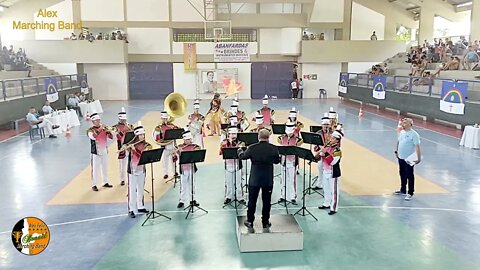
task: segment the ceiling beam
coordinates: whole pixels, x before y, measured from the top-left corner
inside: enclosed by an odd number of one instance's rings
[[[315,3],[315,0],[215,0],[216,3],[256,3],[284,3],[303,4],[311,4]]]

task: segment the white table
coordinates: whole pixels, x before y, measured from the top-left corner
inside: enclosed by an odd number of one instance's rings
[[[480,147],[480,127],[468,126],[466,126],[459,145],[469,148],[479,149]]]
[[[79,106],[83,116],[84,116],[88,113],[90,115],[93,113],[103,113],[103,109],[101,104],[99,100],[95,100],[94,102],[90,102],[90,103],[83,102],[79,103]]]
[[[67,127],[71,127],[80,126],[80,123],[77,115],[75,110],[70,110],[68,111],[59,111],[43,116],[46,118],[54,125],[56,125],[60,126],[59,128],[54,130],[54,134],[59,134],[65,132],[67,129]]]

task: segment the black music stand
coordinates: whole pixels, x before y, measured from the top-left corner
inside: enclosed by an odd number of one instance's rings
[[[304,142],[305,143],[310,145],[310,152],[312,149],[312,145],[319,145],[323,146],[325,142],[323,142],[323,138],[322,138],[321,134],[317,133],[307,132],[301,132],[301,135]],[[322,196],[323,197],[324,195],[317,190],[313,189],[312,186],[312,180],[321,181],[318,176],[312,179],[312,172],[311,163],[315,161],[316,160],[313,160],[309,162],[309,181],[308,188],[303,192],[307,192],[309,196],[310,195],[312,194],[312,191]]]
[[[191,164],[193,168],[192,169],[193,171],[196,163],[200,163],[205,161],[206,151],[206,149],[201,149],[203,150],[185,151],[180,152],[180,156],[179,161],[180,166],[186,164]],[[188,212],[185,218],[186,219],[187,219],[190,213],[194,213],[196,211],[195,208],[198,208],[198,210],[201,210],[208,214],[208,211],[198,206],[194,201],[194,173],[196,172],[192,172],[191,177],[191,198],[189,206],[183,209],[186,210],[188,209]]]
[[[280,135],[286,134],[285,129],[286,129],[286,125],[284,124],[272,124],[272,130],[273,134]]]
[[[316,133],[320,130],[322,130],[322,126],[310,126],[310,132],[312,133]]]
[[[221,124],[221,130],[225,130],[231,125],[228,123],[224,124]]]
[[[153,220],[159,217],[163,217],[169,220],[171,220],[171,218],[156,211],[155,211],[154,182],[154,178],[153,163],[159,162],[161,159],[164,149],[162,148],[158,148],[160,149],[148,150],[143,152],[140,158],[139,165],[143,165],[150,164],[151,172],[151,185],[152,189],[151,191],[152,205],[152,209],[148,215],[147,214],[146,220],[142,223],[142,227],[149,220]]]
[[[306,176],[305,169],[306,165],[306,160],[311,161],[315,160],[315,158],[312,153],[311,150],[299,147],[296,147],[296,151],[297,155],[299,158],[303,159],[303,193],[302,198],[303,202],[302,203],[302,207],[293,215],[301,214],[299,215],[306,216],[305,212],[306,212],[310,215],[317,221],[319,220],[307,209],[305,205],[306,205]]]
[[[164,140],[173,140],[174,144],[174,150],[176,147],[176,140],[178,139],[182,139],[182,136],[185,131],[186,130],[179,128],[175,128],[177,129],[169,129],[165,131],[165,136]],[[174,170],[174,174],[173,178],[170,179],[165,182],[166,183],[174,181],[174,187],[175,188],[179,178],[179,173],[178,175],[177,169],[176,162],[173,162]],[[168,174],[168,172],[164,172],[164,174]]]
[[[222,154],[226,166],[226,160],[229,159],[233,159],[234,161],[234,167],[237,168],[237,165],[239,161],[238,152],[238,148],[223,148],[222,150]],[[246,204],[241,202],[237,199],[237,174],[235,171],[234,176],[234,199],[227,204],[226,204],[221,208],[225,208],[227,206],[235,207],[237,215],[238,215],[238,204],[242,205]],[[225,168],[226,173],[228,173],[226,169]]]
[[[259,142],[258,139],[258,133],[256,132],[245,132],[243,133],[238,133],[237,135],[237,139],[245,144],[247,147],[251,145]],[[245,193],[248,193],[248,160],[245,160]]]
[[[284,191],[284,195],[277,203],[271,204],[274,205],[278,204],[280,205],[284,205],[286,209],[287,215],[288,213],[288,204],[292,204],[292,202],[288,201],[286,197],[287,191],[286,166],[284,166],[284,183],[283,187]],[[286,163],[286,156],[288,155],[292,155],[297,156],[296,146],[277,146],[280,155],[285,157],[284,158]],[[282,198],[283,200],[282,202],[281,200]]]

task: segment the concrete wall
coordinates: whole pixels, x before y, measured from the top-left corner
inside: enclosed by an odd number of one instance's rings
[[[88,76],[88,85],[93,88],[93,98],[101,100],[128,100],[128,69],[126,64],[84,64],[84,71]]]
[[[337,97],[336,93],[338,88],[339,74],[341,70],[341,63],[328,63],[326,64],[302,64],[301,66],[302,74],[301,72],[302,79],[304,74],[317,74],[317,80],[307,80],[303,79],[304,90],[304,98],[319,98],[319,93],[318,89],[323,89],[327,90],[327,97],[332,98]]]
[[[343,22],[344,16],[344,0],[338,0],[334,1],[330,0],[316,0],[314,4],[310,20],[310,22]]]
[[[354,2],[353,2],[352,6],[351,29],[351,40],[370,40],[373,31],[375,31],[378,40],[384,40],[384,35],[385,15],[382,14]]]

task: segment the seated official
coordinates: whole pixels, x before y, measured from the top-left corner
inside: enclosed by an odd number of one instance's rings
[[[54,109],[50,106],[50,102],[48,100],[44,103],[46,104],[42,107],[42,110],[45,115],[50,114],[54,112]]]
[[[56,138],[58,137],[53,134],[53,129],[56,129],[60,127],[58,125],[54,125],[47,119],[43,117],[39,117],[39,116],[34,107],[31,107],[28,114],[27,113],[26,119],[29,123],[31,127],[45,128],[46,129],[48,134],[49,134],[49,138]]]
[[[80,100],[76,95],[72,94],[73,95],[70,95],[67,101],[67,105],[69,109],[73,109],[76,110],[76,111],[79,116],[79,117],[83,117],[82,116],[81,110],[79,106]]]

